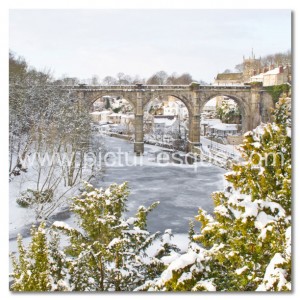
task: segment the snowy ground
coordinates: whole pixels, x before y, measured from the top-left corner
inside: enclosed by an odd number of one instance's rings
[[[210,140],[202,136],[201,135],[200,141],[202,145],[203,148],[208,150],[211,148],[217,151],[219,151],[227,155],[227,156],[240,157],[240,153],[237,149],[238,146],[232,145],[224,145]]]
[[[183,251],[187,245],[188,222],[196,216],[199,206],[205,209],[209,212],[213,212],[213,202],[211,198],[211,192],[223,189],[223,175],[226,171],[218,167],[205,163],[196,169],[192,165],[161,164],[149,163],[150,159],[154,153],[160,150],[157,146],[145,145],[144,166],[135,166],[107,167],[103,177],[91,183],[98,187],[105,187],[112,183],[121,183],[128,181],[131,193],[128,200],[128,215],[133,215],[137,208],[141,205],[147,206],[156,201],[160,201],[159,206],[149,215],[149,231],[163,231],[166,229],[171,228],[175,236],[175,242]],[[28,225],[33,219],[33,214],[27,209],[21,208],[16,204],[15,199],[18,193],[17,179],[14,183],[10,183],[10,251],[16,251],[16,233],[20,231],[25,238],[25,243],[29,241],[28,234]],[[105,143],[108,151],[118,151],[119,147],[124,152],[128,153],[129,159],[133,161],[133,144],[127,141],[110,137],[105,137]],[[74,225],[74,217],[69,212],[65,211],[54,216],[53,220],[62,220],[70,225]]]

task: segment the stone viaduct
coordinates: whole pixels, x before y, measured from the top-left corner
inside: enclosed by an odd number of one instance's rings
[[[193,151],[194,147],[199,145],[200,141],[200,115],[205,104],[211,99],[217,96],[226,96],[236,101],[240,108],[242,115],[242,131],[245,132],[254,128],[261,122],[266,122],[270,121],[273,102],[271,97],[262,87],[240,86],[226,86],[200,85],[196,83],[188,85],[148,85],[138,84],[134,85],[104,86],[95,86],[81,85],[67,88],[84,105],[91,107],[94,102],[104,96],[108,96],[121,97],[127,100],[133,106],[135,117],[135,128],[134,151],[137,155],[143,154],[144,150],[143,116],[145,107],[151,100],[158,99],[162,99],[168,96],[172,96],[182,101],[188,109],[189,115],[189,129],[188,133],[189,151]]]

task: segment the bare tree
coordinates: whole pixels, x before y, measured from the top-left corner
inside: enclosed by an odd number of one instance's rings
[[[113,85],[117,84],[117,79],[111,76],[107,76],[105,77],[104,77],[103,81],[102,81],[104,85]]]
[[[150,77],[146,82],[147,84],[154,85],[163,85],[167,83],[168,74],[164,71],[159,71]]]

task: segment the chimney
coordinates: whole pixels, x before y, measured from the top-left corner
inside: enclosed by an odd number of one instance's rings
[[[268,72],[268,67],[264,67],[263,72],[264,73]]]
[[[279,73],[283,73],[283,66],[281,64],[279,67]]]

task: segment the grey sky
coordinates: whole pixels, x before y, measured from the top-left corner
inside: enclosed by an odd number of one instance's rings
[[[197,80],[202,79],[210,83],[216,74],[228,68],[233,69],[235,65],[242,61],[243,55],[250,56],[252,47],[256,56],[261,56],[291,49],[291,12],[287,10],[10,10],[10,49],[23,56],[34,66],[39,69],[46,68],[51,69],[57,78],[64,74],[81,78],[88,78],[95,74],[102,78],[107,75],[115,75],[120,72],[147,77],[157,71],[162,70],[179,73],[188,72]]]

